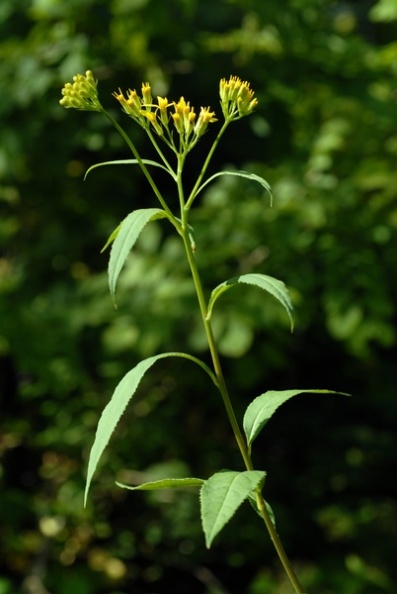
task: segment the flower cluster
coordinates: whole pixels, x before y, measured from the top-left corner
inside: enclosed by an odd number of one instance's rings
[[[198,119],[193,107],[182,96],[177,103],[173,102],[169,102],[167,98],[157,96],[157,103],[153,103],[153,100],[149,83],[143,83],[140,97],[135,90],[128,89],[125,96],[121,90],[112,94],[119,101],[124,111],[141,125],[146,128],[150,127],[160,136],[169,141],[172,141],[172,131],[169,126],[171,122],[179,135],[182,144],[186,147],[203,135],[206,130],[208,123],[216,121],[214,112],[207,108],[202,107]]]
[[[153,100],[151,88],[149,82],[143,82],[140,93],[130,89],[125,93],[120,89],[112,94],[120,104],[124,112],[146,129],[149,134],[153,131],[175,150],[189,151],[205,132],[209,123],[216,122],[215,113],[208,107],[201,107],[198,117],[189,101],[181,97],[178,102],[169,102],[166,97],[157,96],[157,103]],[[235,76],[230,76],[229,80],[224,79],[220,80],[220,96],[222,112],[227,123],[250,114],[258,104],[249,83]],[[98,99],[97,83],[92,73],[89,69],[84,75],[78,74],[73,77],[73,83],[66,83],[62,90],[62,98],[59,103],[64,107],[90,111],[104,111]],[[175,130],[178,134],[180,146],[177,150],[174,141]]]
[[[221,106],[225,119],[231,121],[251,114],[259,102],[254,96],[254,91],[250,88],[250,84],[246,81],[241,81],[241,79],[232,75],[228,81],[225,79],[221,79],[220,84],[220,90]]]
[[[118,92],[114,92],[113,95],[119,102],[125,113],[131,117],[144,127],[146,127],[148,120],[150,123],[150,115],[147,121],[144,117],[151,113],[152,98],[151,89],[149,83],[143,83],[141,91],[143,96],[141,98],[135,90],[127,90],[126,97],[119,87]]]
[[[66,108],[73,108],[86,111],[101,111],[102,107],[98,99],[97,84],[92,72],[89,69],[84,75],[78,74],[73,77],[73,83],[66,83],[61,92],[63,96],[59,103]]]
[[[209,122],[216,122],[215,112],[210,111],[210,108],[201,107],[198,119],[196,120],[196,114],[193,107],[190,106],[190,102],[185,101],[184,97],[181,97],[178,103],[172,103],[175,111],[170,115],[178,132],[184,139],[187,143],[193,133],[195,138],[198,138],[203,135],[207,128]]]

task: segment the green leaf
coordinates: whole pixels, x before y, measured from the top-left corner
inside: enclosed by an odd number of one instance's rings
[[[248,496],[248,498],[249,502],[256,513],[263,519],[261,512],[258,507],[256,499],[255,493],[251,492]],[[275,516],[273,510],[270,505],[267,501],[264,501],[266,508],[272,523],[274,527],[276,527]]]
[[[142,378],[148,369],[156,362],[161,359],[172,356],[185,358],[194,362],[204,369],[217,386],[217,381],[213,372],[200,360],[186,353],[171,352],[157,355],[144,360],[139,363],[131,370],[126,374],[117,386],[109,402],[103,411],[98,424],[93,446],[90,453],[88,466],[84,500],[84,506],[86,503],[89,489],[93,475],[96,469],[101,456],[105,449],[127,405],[135,393]]]
[[[283,282],[270,276],[257,273],[251,273],[234,277],[217,286],[212,292],[209,300],[207,318],[210,319],[213,307],[217,299],[226,291],[238,284],[247,284],[259,287],[269,293],[281,303],[287,312],[291,326],[291,332],[293,329],[294,324],[293,315],[293,305],[287,289]]]
[[[208,184],[217,177],[224,175],[228,175],[242,177],[254,181],[258,183],[269,193],[270,197],[270,203],[272,206],[272,196],[271,187],[267,181],[263,178],[253,173],[241,170],[236,171],[224,171],[218,172],[209,177],[200,187],[197,192],[196,195]]]
[[[102,253],[113,243],[121,229],[122,223],[116,227],[109,237],[106,243],[102,249],[101,248],[101,253]]]
[[[268,391],[253,400],[248,407],[244,416],[243,425],[249,448],[253,441],[258,435],[264,426],[272,416],[277,409],[289,399],[297,395],[304,393],[329,394],[340,394],[348,396],[348,394],[327,390],[295,390],[273,391]]]
[[[91,166],[87,171],[84,177],[84,181],[90,172],[95,169],[103,166],[116,165],[139,165],[138,159],[128,159],[126,160],[116,160],[98,163]],[[160,168],[164,170],[168,173],[175,179],[175,174],[163,165],[155,161],[150,160],[146,159],[142,159],[142,164],[154,166]]]
[[[146,209],[141,209],[134,211],[127,216],[122,222],[114,240],[110,254],[108,269],[109,283],[110,292],[114,302],[117,281],[120,273],[124,265],[130,251],[136,242],[145,225],[148,223],[157,219],[167,218],[171,220],[168,215],[164,210],[156,208],[150,208]]]
[[[137,486],[130,486],[123,483],[117,482],[116,483],[119,487],[124,488],[130,490],[150,490],[171,489],[191,487],[200,487],[206,482],[202,479],[196,478],[168,478],[160,480],[148,482]]]
[[[257,488],[264,479],[266,473],[262,471],[246,471],[242,472],[228,471],[224,471],[215,474],[206,481],[201,490],[201,510],[202,524],[207,548],[210,548],[213,540],[231,518],[242,503],[249,495],[253,491]]]

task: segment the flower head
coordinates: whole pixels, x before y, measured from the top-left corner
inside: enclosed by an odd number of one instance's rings
[[[113,95],[121,105],[123,110],[149,132],[153,131],[165,141],[169,146],[175,150],[173,132],[172,127],[177,131],[183,150],[190,150],[204,133],[209,123],[216,121],[215,112],[210,111],[210,107],[204,108],[202,107],[198,118],[193,106],[182,97],[176,102],[169,102],[167,97],[157,96],[157,104],[153,100],[151,88],[149,83],[143,82],[140,95],[134,90],[128,90],[126,94],[119,88]]]
[[[160,116],[161,122],[167,129],[168,127],[169,118],[168,114],[167,109],[169,107],[169,103],[167,97],[163,98],[159,96],[157,97],[158,107],[158,108],[160,112]]]
[[[241,79],[235,76],[230,76],[229,80],[221,79],[220,84],[220,96],[222,109],[225,119],[230,120],[238,119],[250,114],[254,110],[258,103],[258,100],[254,96],[254,92],[250,87],[250,83],[246,81],[241,81]]]
[[[152,125],[155,131],[159,136],[163,136],[163,129],[160,123],[157,118],[157,116],[155,112],[145,110],[141,110],[141,114]]]
[[[149,109],[152,102],[152,97],[150,84],[147,81],[146,83],[142,83],[142,93],[143,103],[144,105],[149,107]]]
[[[73,108],[88,111],[101,111],[102,107],[98,99],[97,84],[92,72],[89,69],[84,75],[78,74],[73,77],[73,83],[66,83],[61,91],[63,96],[59,103],[66,108]]]
[[[184,97],[181,97],[179,101],[173,104],[175,112],[171,114],[172,119],[174,123],[175,127],[178,132],[180,136],[182,141],[187,145],[189,141],[189,138],[194,128],[194,123],[196,118],[196,114],[193,107],[190,106],[190,102],[185,101]]]
[[[127,92],[127,98],[119,87],[118,92],[114,92],[113,95],[119,102],[123,109],[125,113],[129,115],[134,118],[139,119],[142,106],[142,100],[138,96],[137,91],[129,89]]]
[[[197,137],[202,136],[205,132],[209,123],[217,121],[215,117],[215,112],[210,111],[210,109],[208,106],[207,108],[201,107],[200,113],[197,121],[194,128],[194,131]]]

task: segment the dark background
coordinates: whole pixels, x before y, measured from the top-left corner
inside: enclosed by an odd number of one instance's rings
[[[242,468],[219,398],[203,373],[188,362],[168,358],[153,367],[126,413],[95,476],[87,510],[82,503],[87,460],[99,415],[122,376],[141,359],[163,351],[180,350],[208,359],[181,244],[163,223],[148,225],[120,279],[117,312],[112,306],[106,279],[107,254],[99,253],[111,231],[132,209],[158,205],[137,169],[103,167],[83,182],[84,171],[95,162],[130,157],[118,135],[101,115],[64,110],[59,104],[61,87],[77,73],[92,69],[99,82],[101,101],[130,133],[144,157],[153,158],[153,151],[142,133],[119,109],[111,93],[118,88],[138,88],[149,80],[155,93],[176,100],[182,95],[197,108],[209,105],[219,113],[218,79],[234,74],[251,83],[260,102],[254,115],[230,127],[210,170],[245,168],[266,178],[274,189],[273,209],[259,186],[237,178],[220,177],[199,200],[192,219],[196,234],[197,256],[207,291],[234,274],[253,271],[273,275],[287,283],[296,309],[296,330],[291,336],[284,311],[260,291],[246,287],[226,295],[214,321],[223,361],[239,419],[251,399],[268,389],[325,388],[350,392],[353,397],[301,395],[280,409],[255,444],[255,465],[268,472],[265,494],[275,510],[278,531],[307,591],[319,594],[378,594],[395,592],[397,517],[396,494],[396,446],[397,148],[397,9],[394,1],[277,0],[116,0],[110,1],[2,0],[0,8],[0,396],[0,594],[116,594],[137,593],[284,594],[291,592],[262,525],[246,504],[207,552],[201,531],[197,495],[190,493],[131,494],[114,486],[114,480],[141,481],[166,474],[207,477],[221,468]],[[215,123],[191,156],[187,187],[197,173],[219,125]],[[157,177],[170,204],[176,204],[173,186]]]

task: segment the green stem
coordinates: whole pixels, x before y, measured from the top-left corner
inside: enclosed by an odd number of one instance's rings
[[[160,148],[150,129],[147,129],[146,131],[152,143],[161,159],[169,172],[176,181],[177,177],[174,171],[166,158]]]
[[[189,239],[188,230],[188,210],[187,205],[182,211],[182,236],[191,273],[194,284],[213,364],[215,374],[226,412],[246,468],[248,470],[253,470],[254,468],[249,451],[235,415],[234,410],[228,392],[223,373],[215,340],[213,334],[211,323],[207,318],[207,306],[199,273],[193,250]],[[291,583],[295,590],[296,594],[304,594],[304,591],[294,571],[268,512],[265,501],[259,490],[256,494],[257,505],[283,567]]]
[[[200,278],[188,234],[183,224],[183,238],[188,261],[196,291],[201,314],[212,359],[213,365],[219,388],[231,426],[247,469],[252,470],[253,468],[249,453],[235,415],[226,386],[210,321],[206,319],[207,313],[207,307]]]
[[[172,212],[167,205],[148,170],[142,160],[138,152],[133,143],[122,127],[118,123],[107,111],[103,109],[104,114],[111,122],[123,138],[133,154],[154,192],[157,198],[161,204],[163,208],[167,213],[172,221],[176,221],[176,220]]]
[[[177,185],[181,216],[182,230],[186,230],[188,232],[189,227],[188,224],[188,212],[185,205],[185,201],[183,184],[182,177],[183,168],[186,156],[185,152],[178,154],[177,169]],[[182,234],[182,237],[185,238],[185,234]],[[186,233],[187,238],[188,237],[188,233]],[[190,240],[189,241],[189,245],[191,245]]]
[[[215,150],[230,120],[225,121],[212,146],[207,156],[201,171],[187,201],[185,202],[182,178],[182,172],[187,152],[182,151],[178,157],[178,165],[175,178],[177,184],[181,215],[181,226],[177,221],[165,202],[148,170],[131,140],[115,119],[103,109],[104,113],[122,136],[136,159],[159,201],[181,235],[183,240],[188,261],[196,292],[205,331],[211,355],[217,385],[220,391],[227,415],[247,471],[254,469],[249,450],[238,423],[228,392],[220,362],[219,356],[210,321],[207,317],[208,311],[201,280],[195,258],[193,247],[190,240],[189,233],[188,214]],[[278,555],[286,573],[297,594],[305,594],[291,565],[268,512],[265,501],[259,489],[256,493],[257,505]],[[169,171],[175,174],[152,137],[151,139],[156,149]]]
[[[203,166],[194,186],[186,203],[186,209],[189,210],[196,196],[201,183],[206,172],[213,155],[220,140],[227,127],[231,120],[225,120],[225,121],[216,138],[207,156]]]
[[[265,501],[261,493],[257,490],[256,495],[256,499],[257,505],[265,524],[271,539],[276,550],[285,572],[295,590],[296,594],[305,594],[304,590],[297,577],[290,562],[280,539],[267,509]]]

